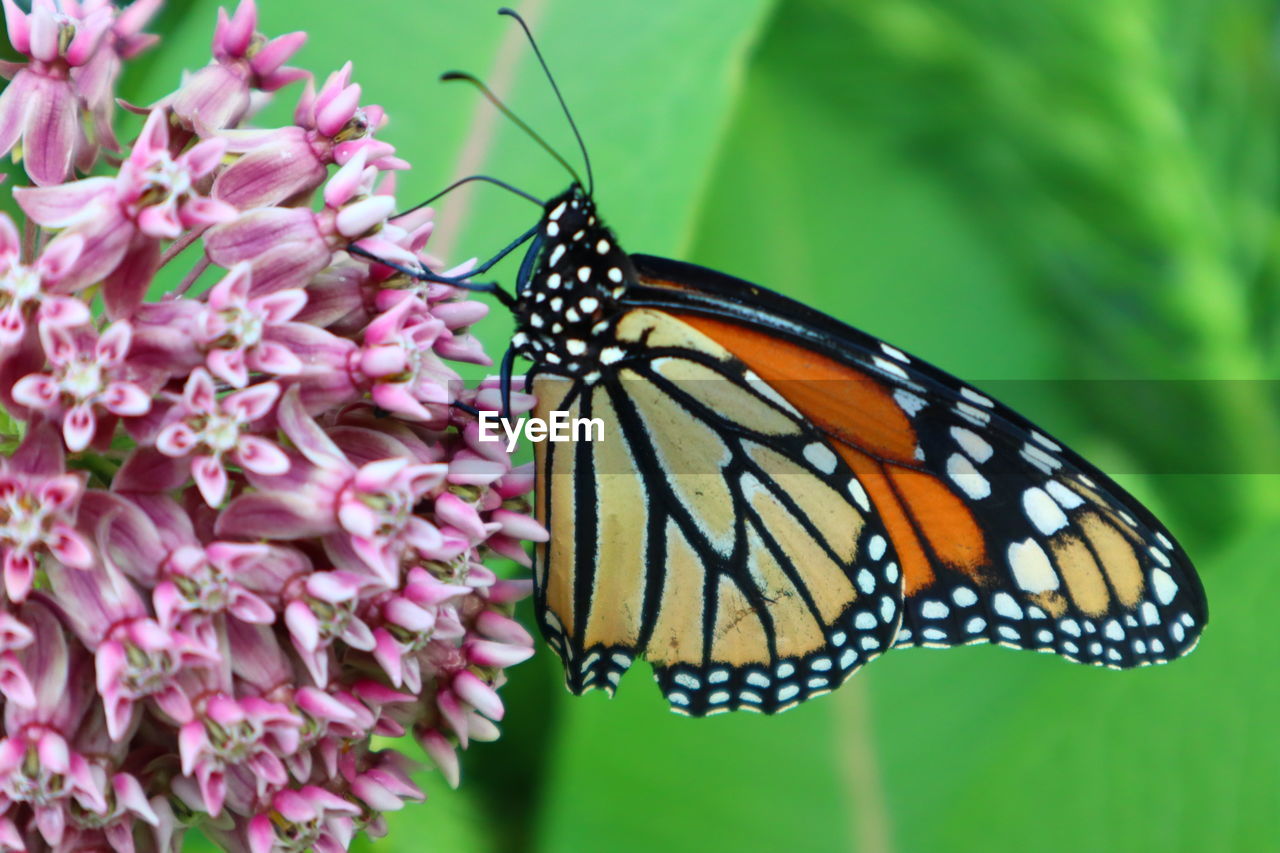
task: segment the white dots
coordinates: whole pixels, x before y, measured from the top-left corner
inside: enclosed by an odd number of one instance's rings
[[[854,664],[857,659],[857,653],[852,649],[846,649],[839,658],[839,666],[843,669],[848,669]]]
[[[1132,641],[1132,647],[1134,652],[1139,655],[1145,654],[1146,650],[1146,643],[1141,639],[1136,639]]]
[[[548,219],[557,221],[564,212],[568,201],[562,201],[559,205],[552,210],[548,215]]]
[[[580,664],[580,669],[584,671],[590,668],[599,660],[600,656],[599,651],[594,651],[586,657]]]
[[[579,230],[572,237],[573,241],[581,241],[585,234],[585,230]]]
[[[820,677],[812,677],[807,682],[807,686],[811,689],[817,689],[827,687],[829,683],[827,678]]]
[[[600,239],[596,246],[596,250],[598,254],[603,255],[607,254],[610,250],[611,247],[609,242],[605,239]]]
[[[872,360],[875,367],[885,373],[904,380],[909,378],[905,370],[899,365],[878,356],[873,356]]]
[[[896,605],[893,599],[888,596],[884,596],[881,601],[880,610],[881,618],[883,622],[888,623],[892,621],[896,612]]]
[[[748,674],[745,680],[747,684],[757,687],[764,688],[768,687],[771,683],[769,677],[761,673],[752,671]]]
[[[618,684],[621,677],[621,673],[615,670],[611,670],[606,673],[606,678],[615,688]]]
[[[1192,617],[1188,613],[1184,613],[1180,615],[1180,620],[1185,627],[1190,627],[1194,625],[1194,621]]]
[[[729,678],[729,671],[722,669],[718,669],[712,671],[708,676],[708,682],[712,684],[725,683]]]
[[[530,325],[534,328],[542,328],[545,322],[542,316],[538,314],[532,314],[530,317]],[[515,344],[518,346],[521,344]]]
[[[1163,547],[1169,550],[1173,550],[1174,546],[1171,540],[1164,534],[1156,531],[1155,536]]]
[[[1171,567],[1171,562],[1167,556],[1157,546],[1150,546],[1148,550],[1151,555],[1158,563],[1166,568]]]
[[[859,571],[856,580],[858,587],[864,594],[869,595],[874,592],[875,586],[875,580],[874,576],[869,570],[864,568]]]
[[[1046,618],[1046,613],[1038,607],[1034,605],[1029,605],[1026,612],[1029,619],[1038,620]]]
[[[715,691],[708,696],[709,703],[714,704],[722,704],[727,702],[730,698],[730,694],[726,691],[720,690],[722,691]]]
[[[984,631],[987,625],[986,619],[976,616],[967,621],[965,627],[966,631],[971,634],[978,634]]]
[[[612,661],[619,667],[625,669],[631,665],[632,661],[631,657],[622,653],[614,653],[611,657]]]
[[[609,280],[615,283],[621,283],[623,280],[623,275],[621,269],[617,267],[613,267],[608,270],[607,276]]]
[[[899,570],[896,562],[891,562],[886,564],[884,572],[885,578],[888,583],[893,584],[897,582],[899,575]]]
[[[607,318],[593,325],[591,331],[594,334],[601,334],[609,328],[610,322]]]
[[[904,410],[909,417],[913,417],[928,404],[923,398],[903,389],[896,389],[893,394],[895,402]]]
[[[591,269],[587,266],[580,266],[577,272],[577,277],[580,282],[584,283],[588,282],[591,276]]]
[[[990,421],[990,416],[988,412],[976,408],[966,403],[960,402],[955,405],[955,412],[965,420],[979,427],[987,427]]]
[[[1067,526],[1068,520],[1062,509],[1045,490],[1037,487],[1030,487],[1023,492],[1023,505],[1024,511],[1031,522],[1045,535],[1050,535]]]
[[[910,359],[901,351],[881,341],[880,346],[883,352],[898,361],[904,363],[910,363]]]
[[[865,513],[869,513],[871,508],[867,494],[859,481],[855,477],[847,483],[847,489],[850,495],[861,510]]]
[[[1053,590],[1059,588],[1059,580],[1045,551],[1034,539],[1029,538],[1021,542],[1014,542],[1009,545],[1007,551],[1007,559],[1016,581],[1021,588],[1032,594],[1036,594]]]
[[[1118,641],[1124,639],[1124,632],[1122,627],[1116,620],[1112,619],[1107,622],[1104,627],[1104,635],[1111,640]]]
[[[599,301],[594,297],[587,296],[589,297],[583,297],[579,302],[579,307],[585,314],[590,314],[596,310],[599,306]]]
[[[987,462],[993,454],[993,449],[989,443],[976,433],[964,427],[954,426],[950,430],[951,435],[965,453],[977,463]]]
[[[777,697],[779,701],[786,701],[791,699],[800,693],[800,686],[793,684],[788,684],[781,687],[777,692]]]
[[[969,458],[959,453],[953,453],[947,460],[946,469],[949,477],[970,499],[979,500],[988,497],[991,493],[990,483],[983,475],[977,472]]]
[[[1073,509],[1079,506],[1083,503],[1083,498],[1073,491],[1056,480],[1050,480],[1045,487],[1048,492],[1062,508],[1068,510]]]
[[[1077,654],[1080,648],[1073,642],[1069,641],[1062,641],[1062,648],[1071,654]]]
[[[1117,514],[1122,518],[1129,527],[1137,527],[1137,522],[1133,517],[1123,510],[1117,510]]]
[[[884,537],[877,534],[872,537],[868,544],[868,553],[872,560],[880,560],[885,554],[887,547],[887,543]]]
[[[1109,648],[1107,651],[1107,657],[1114,661],[1120,661],[1122,658],[1121,654],[1114,648]]]
[[[1046,644],[1052,643],[1053,639],[1053,634],[1048,630],[1042,629],[1037,632],[1036,637],[1039,642]]]
[[[564,244],[557,244],[553,250],[549,259],[549,263],[551,266],[555,266],[563,256],[566,250]]]
[[[909,644],[912,636],[912,632],[909,628],[901,627],[895,639],[895,644],[900,646]]]
[[[989,408],[993,407],[994,403],[990,399],[968,387],[960,387],[960,394],[970,401],[982,406]]]
[[[1083,620],[1083,627],[1085,632],[1091,634],[1096,633],[1096,629],[1094,623],[1090,620]]]
[[[675,675],[673,680],[678,684],[691,690],[698,690],[701,686],[700,680],[695,676],[689,673],[684,672],[680,672]]]
[[[1164,652],[1165,648],[1163,642],[1159,639],[1152,639],[1150,642],[1150,649],[1152,653],[1159,654]]]
[[[549,305],[553,311],[560,312],[563,307],[563,299],[557,296],[551,299]]]
[[[997,629],[1000,636],[1008,640],[1016,642],[1020,640],[1020,633],[1014,628],[1007,625],[1000,625]]]
[[[1160,622],[1159,612],[1155,605],[1150,601],[1146,601],[1142,605],[1141,609],[1142,623],[1148,626],[1154,626]]]
[[[1048,455],[1046,451],[1030,443],[1024,443],[1020,453],[1023,458],[1046,474],[1052,475],[1055,470],[1061,466],[1060,461]]]
[[[689,699],[687,695],[678,691],[674,691],[667,694],[667,698],[670,703],[681,706],[687,706],[689,703]]]
[[[832,663],[830,659],[826,657],[819,657],[814,659],[809,663],[809,667],[815,671],[824,672],[830,670]]]
[[[777,667],[775,671],[776,678],[784,678],[788,677],[794,673],[795,669],[794,665],[788,662],[784,662]]]
[[[1037,431],[1032,430],[1031,435],[1033,440],[1050,450],[1056,452],[1061,452],[1063,447]]]
[[[559,225],[555,222],[549,222],[546,227],[545,230],[546,235],[550,237],[557,237],[560,231]]]
[[[575,356],[584,354],[586,350],[586,343],[580,339],[568,339],[565,344],[567,350],[570,354]]]
[[[611,346],[603,349],[600,354],[599,359],[601,363],[607,365],[619,361],[625,357],[625,352],[621,347]]]
[[[1096,656],[1102,653],[1102,647],[1101,643],[1095,641],[1090,644],[1089,649],[1090,653]]]
[[[934,627],[930,627],[922,630],[922,635],[925,640],[939,642],[947,640],[948,636],[947,632],[941,629]]]
[[[569,322],[576,323],[580,321],[580,316],[574,308],[568,308],[565,312],[565,317]]]
[[[868,635],[861,638],[861,645],[863,649],[868,650],[878,649],[880,646],[879,640],[873,636]]]
[[[825,474],[830,474],[834,472],[838,464],[838,459],[833,451],[823,442],[814,442],[805,446],[803,452],[804,458]]]
[[[559,355],[553,352],[547,352],[545,356],[546,361],[551,364],[560,364],[562,360]]]
[[[955,604],[961,607],[970,607],[978,601],[978,597],[974,591],[967,587],[958,587],[952,591],[951,597]]]
[[[752,691],[748,691],[744,690],[739,693],[739,699],[744,702],[759,703],[763,700],[760,695]]]
[[[522,332],[517,332],[512,339],[512,344],[516,347],[520,347],[524,345],[528,342],[528,338],[526,334]],[[533,319],[540,319],[535,314]]]
[[[831,643],[836,646],[843,646],[847,640],[847,635],[842,631],[838,631],[831,636]]]
[[[1126,614],[1124,618],[1124,624],[1128,627],[1137,627],[1138,623],[1136,619],[1132,615]]]
[[[1015,620],[1020,620],[1023,616],[1022,610],[1018,603],[1007,593],[1003,592],[999,592],[994,596],[993,603],[993,609],[999,615],[1008,619]]]
[[[1151,581],[1157,599],[1162,605],[1167,605],[1173,600],[1177,593],[1179,587],[1170,575],[1162,569],[1156,568],[1151,571]]]
[[[949,608],[942,602],[934,600],[926,600],[921,604],[920,611],[921,615],[927,619],[941,619],[946,618],[949,614]]]
[[[878,623],[874,616],[870,612],[862,611],[856,614],[854,621],[854,627],[863,631],[876,629]]]

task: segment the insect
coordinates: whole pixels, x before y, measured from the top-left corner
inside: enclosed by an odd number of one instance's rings
[[[503,372],[509,377],[513,354],[527,358],[539,417],[557,410],[606,422],[605,441],[536,445],[538,517],[552,533],[534,557],[537,621],[563,662],[570,691],[613,690],[638,656],[647,659],[672,710],[695,717],[737,709],[774,713],[833,690],[864,665],[895,647],[996,643],[1117,669],[1163,663],[1192,650],[1208,618],[1204,591],[1187,556],[1160,522],[1106,475],[1010,409],[935,367],[778,293],[696,265],[625,252],[597,210],[587,152],[566,107],[588,174],[544,205],[538,224],[497,257],[529,241],[514,296],[501,295],[518,324]],[[512,119],[529,129],[473,77],[451,74],[474,82]]]

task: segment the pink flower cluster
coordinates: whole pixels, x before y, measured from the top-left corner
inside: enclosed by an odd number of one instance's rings
[[[374,748],[372,737],[414,736],[452,785],[458,782],[457,748],[498,737],[504,670],[532,655],[532,638],[510,615],[529,582],[499,578],[484,562],[492,555],[528,565],[522,541],[546,537],[527,511],[532,472],[512,464],[502,443],[481,442],[474,419],[453,405],[496,410],[499,396],[491,382],[465,390],[449,361],[490,362],[468,328],[486,312],[459,287],[417,282],[347,254],[351,243],[403,263],[439,265],[421,253],[432,227],[429,210],[395,218],[389,171],[406,165],[377,133],[386,121],[342,67],[317,89],[307,73],[284,66],[305,40],[301,32],[270,39],[257,32],[254,0],[218,17],[211,62],[143,114],[136,141],[91,175],[101,149],[117,150],[112,113],[119,65],[156,40],[140,32],[159,0],[138,0],[122,11],[105,0],[34,0],[30,13],[2,0],[11,45],[29,61],[0,68],[12,80],[0,96],[0,151],[20,156],[33,185],[13,189],[26,221],[0,216],[0,571],[0,850],[176,851],[191,826],[236,851],[345,851],[356,832],[383,830],[382,815],[422,796],[398,751]],[[253,130],[242,124],[269,92],[306,80],[292,127]],[[156,298],[157,275],[186,270],[181,286]]]

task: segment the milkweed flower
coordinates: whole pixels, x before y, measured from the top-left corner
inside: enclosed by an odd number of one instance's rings
[[[424,798],[403,755],[377,738],[415,738],[451,786],[460,783],[459,749],[498,737],[505,671],[532,655],[532,637],[511,617],[514,604],[529,593],[523,541],[546,538],[526,503],[533,477],[452,405],[498,410],[497,386],[463,387],[452,361],[490,362],[470,328],[486,311],[459,287],[413,281],[345,251],[353,243],[404,263],[443,267],[424,253],[433,225],[427,209],[396,217],[393,172],[407,165],[378,134],[388,118],[364,99],[349,62],[315,88],[308,73],[285,65],[305,36],[263,36],[252,0],[217,16],[212,60],[141,114],[117,142],[114,85],[124,63],[155,41],[141,30],[160,0],[138,0],[122,11],[105,0],[35,0],[30,13],[2,0],[12,46],[29,61],[0,68],[12,80],[0,97],[0,149],[20,154],[33,184],[13,189],[25,221],[0,216],[0,572],[0,850],[175,851],[191,826],[230,851],[344,851],[359,833],[385,833],[383,814]],[[271,92],[307,80],[291,127],[248,128],[248,116]],[[156,274],[168,264],[188,270],[178,291],[155,299]],[[102,146],[121,152],[117,165],[95,165]],[[504,577],[490,563],[499,557],[520,564]],[[515,393],[513,410],[527,411],[534,399]]]

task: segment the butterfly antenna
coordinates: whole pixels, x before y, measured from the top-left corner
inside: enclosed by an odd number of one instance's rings
[[[532,195],[512,185],[493,177],[480,174],[476,174],[459,179],[429,198],[403,211],[397,213],[389,218],[393,219],[398,218],[428,205],[451,192],[459,187],[472,182],[485,182],[494,185],[523,198],[541,207],[545,207],[545,202]]]
[[[473,75],[465,72],[451,71],[441,75],[441,81],[450,81],[459,80],[467,82],[474,86],[498,109],[510,120],[519,127],[568,171],[575,181],[582,183],[577,171],[535,131],[509,108],[481,81]]]
[[[535,54],[571,128],[582,154],[588,178],[588,195],[593,194],[594,184],[592,168],[589,156],[584,141],[558,86],[541,52],[529,27],[523,18],[511,8],[503,7],[498,10],[499,14],[511,17],[517,22],[523,30]]]

